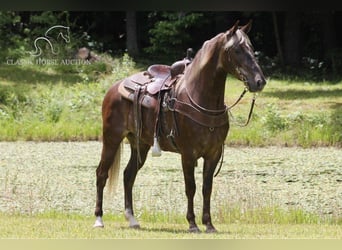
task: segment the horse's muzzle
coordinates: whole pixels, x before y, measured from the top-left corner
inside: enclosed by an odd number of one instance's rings
[[[266,85],[266,81],[264,77],[257,77],[254,81],[254,83],[250,83],[248,84],[248,88],[250,92],[257,92],[262,91],[265,85]]]
[[[266,85],[266,81],[264,78],[262,79],[257,80],[257,86],[260,90],[261,91],[264,87]]]

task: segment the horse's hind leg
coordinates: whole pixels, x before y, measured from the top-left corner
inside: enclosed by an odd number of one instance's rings
[[[131,154],[130,159],[124,171],[124,176],[125,210],[125,216],[129,223],[129,227],[134,228],[141,228],[134,216],[133,207],[132,190],[138,170],[142,167],[146,160],[147,154],[150,148],[150,146],[146,144],[140,144],[140,153],[141,161],[142,162],[138,163],[138,155],[136,146],[133,137],[128,137],[131,144]]]
[[[114,141],[109,142],[104,138],[100,163],[96,170],[96,176],[97,178],[96,183],[97,189],[96,204],[95,213],[96,219],[94,227],[104,227],[103,220],[102,222],[103,211],[102,207],[103,203],[103,190],[106,184],[107,179],[109,175],[108,174],[110,168],[113,167],[119,168],[119,166],[112,166],[116,163],[119,164],[119,162],[115,161],[115,157],[119,157],[120,156],[115,154],[120,153],[120,149],[121,139]]]

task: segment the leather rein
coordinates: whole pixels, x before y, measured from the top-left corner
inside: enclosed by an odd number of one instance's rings
[[[256,99],[256,93],[254,93],[251,103],[251,105],[247,120],[246,121],[244,124],[240,124],[236,123],[238,126],[243,127],[247,126],[249,124],[253,111]],[[227,108],[229,112],[230,116],[231,114],[232,118],[234,118],[231,111],[232,108],[237,105],[248,91],[248,90],[247,86],[243,91],[238,99],[237,99],[235,103],[228,107]]]
[[[201,111],[205,112],[210,113],[214,116],[217,115],[222,114],[228,111],[230,115],[234,118],[231,112],[231,109],[237,105],[242,99],[247,92],[248,92],[248,88],[246,86],[243,91],[239,97],[232,105],[228,106],[225,105],[225,108],[216,110],[207,109],[201,106],[192,99],[189,93],[187,88],[184,89],[186,89],[186,93],[188,97],[191,102],[199,112]],[[251,104],[250,110],[246,122],[243,124],[239,124],[237,123],[238,126],[243,127],[247,126],[249,124],[253,111],[256,99],[256,94],[254,94],[253,97]]]
[[[210,113],[210,115],[206,114],[203,114],[207,117],[216,118],[214,117],[219,117],[226,114],[227,110],[233,119],[233,116],[230,110],[234,107],[239,103],[248,91],[248,90],[247,86],[243,91],[239,97],[232,105],[228,106],[226,106],[226,104],[224,109],[213,110],[207,109],[201,106],[192,99],[189,93],[187,87],[186,89],[186,93],[188,97],[192,104],[189,104],[178,101],[177,98],[173,98],[175,102],[175,104],[180,103],[184,106],[185,105],[189,106],[196,110],[198,112],[202,112]],[[242,124],[237,123],[238,126],[243,127],[247,126],[250,122],[253,111],[255,104],[256,98],[256,94],[254,94],[253,97],[251,104],[250,110],[246,122]],[[222,146],[221,157],[219,167],[214,175],[215,178],[219,173],[222,167],[224,158],[224,143]],[[212,132],[214,129],[213,127],[209,126],[209,130]],[[197,122],[203,125],[205,125],[198,121]],[[178,112],[180,110],[174,109]]]

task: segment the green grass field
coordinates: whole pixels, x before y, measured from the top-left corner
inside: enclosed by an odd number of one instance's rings
[[[294,223],[291,215],[282,214],[282,218],[286,218],[292,221],[282,223],[250,223],[246,221],[231,223],[218,223],[216,226],[219,232],[215,234],[207,234],[205,233],[193,234],[187,232],[187,225],[183,215],[180,216],[176,215],[171,218],[161,214],[159,215],[143,214],[140,219],[141,225],[141,229],[129,229],[123,215],[108,215],[104,216],[106,221],[104,229],[92,228],[94,217],[74,214],[50,213],[46,213],[35,216],[21,215],[10,215],[0,214],[1,223],[0,226],[0,238],[23,239],[131,239],[341,239],[342,231],[341,225],[327,222],[323,223]],[[204,227],[201,224],[200,228],[204,231]]]
[[[2,65],[0,69],[0,140],[12,141],[17,140],[27,140],[46,141],[95,140],[101,138],[101,102],[106,91],[114,82],[147,67],[143,66],[138,67],[129,57],[125,56],[120,59],[111,59],[111,63],[79,67],[40,67],[33,65],[24,66]],[[232,145],[264,146],[271,145],[293,146],[297,145],[305,147],[316,146],[341,146],[342,140],[341,128],[342,124],[342,81],[336,82],[308,82],[296,80],[282,80],[269,78],[267,85],[262,93],[258,96],[252,121],[248,127],[242,128],[237,125],[246,121],[252,96],[248,93],[237,107],[232,110],[230,134],[227,138],[227,144]],[[243,90],[243,83],[228,77],[226,91],[226,101],[228,105],[233,103]]]
[[[143,230],[129,230],[123,214],[124,200],[122,177],[125,163],[129,160],[129,146],[124,144],[119,186],[115,195],[106,191],[104,195],[104,221],[106,226],[105,230],[94,230],[92,226],[95,220],[93,213],[94,209],[96,187],[95,170],[99,160],[101,147],[100,142],[92,142],[5,142],[0,143],[0,238],[141,238],[145,239],[158,238],[282,238],[341,238],[341,174],[340,167],[341,157],[339,148],[313,148],[309,149],[273,147],[257,148],[239,148],[225,147],[225,162],[220,173],[214,180],[212,196],[212,221],[220,233],[212,235],[205,234],[195,235],[187,233],[188,224],[186,220],[186,200],[179,155],[165,152],[161,158],[149,157],[143,169],[139,172],[134,188],[134,201],[135,213]],[[202,186],[202,168],[197,167],[195,173],[198,190],[194,200],[197,223],[203,231],[201,223],[202,196],[200,191]]]

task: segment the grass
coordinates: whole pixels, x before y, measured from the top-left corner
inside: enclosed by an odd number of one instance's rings
[[[59,67],[30,65],[3,65],[0,69],[0,141],[11,141],[20,140],[49,141],[94,140],[101,138],[101,105],[103,97],[108,88],[116,81],[144,68],[137,65],[126,55],[118,59],[109,58],[110,63],[78,66],[70,65],[60,65]],[[269,145],[298,146],[306,147],[315,146],[342,146],[342,134],[341,130],[342,122],[342,82],[317,82],[319,83],[274,79],[270,78],[265,89],[257,98],[255,110],[251,122],[246,129],[237,126],[246,120],[250,106],[251,94],[247,94],[240,104],[231,110],[231,129],[226,141],[230,145],[265,146]],[[243,88],[242,83],[232,78],[227,78],[226,102],[231,105],[239,95]]]
[[[106,91],[115,81],[141,69],[128,56],[113,60],[111,65],[94,65],[90,68],[65,67],[59,68],[29,66],[0,65],[0,141],[32,140],[37,141],[49,141],[96,140],[101,137],[101,102]],[[341,238],[341,219],[325,218],[299,210],[286,211],[276,207],[263,207],[256,209],[242,210],[238,207],[228,209],[224,204],[212,215],[219,234],[187,234],[187,224],[184,214],[169,213],[171,214],[157,213],[146,209],[138,216],[142,226],[141,230],[129,230],[123,215],[105,214],[106,229],[96,230],[91,227],[94,221],[93,216],[52,211],[28,215],[0,213],[0,238],[85,238],[89,239],[108,238],[168,238],[185,239],[280,238]],[[245,128],[238,127],[238,123],[244,122],[248,115],[251,93],[247,95],[236,108],[231,111],[235,117],[231,121],[231,129],[226,141],[228,145],[266,146],[271,145],[310,147],[315,146],[342,146],[341,128],[342,124],[342,82],[323,82],[313,83],[285,79],[279,80],[270,78],[264,91],[258,96],[252,122]],[[243,89],[241,82],[228,77],[226,92],[226,103],[232,104]]]
[[[90,140],[99,138],[101,130],[101,105],[103,97],[107,89],[117,80],[129,74],[136,69],[131,65],[135,64],[126,56],[121,59],[113,60],[110,65],[114,65],[108,71],[114,73],[109,75],[107,68],[103,69],[103,65],[100,63],[97,68],[93,65],[88,69],[89,65],[83,65],[81,69],[71,65],[69,71],[67,67],[59,68],[55,68],[47,66],[38,67],[34,65],[23,65],[19,66],[9,65],[3,65],[0,71],[0,124],[1,128],[0,135],[0,141],[30,140],[39,141],[57,141]]]
[[[246,216],[233,210],[227,221],[220,221],[215,225],[219,231],[217,234],[191,234],[187,232],[187,225],[183,215],[175,214],[171,216],[160,213],[155,214],[147,210],[140,216],[141,230],[129,229],[123,215],[106,214],[104,217],[105,223],[105,229],[97,229],[91,228],[95,217],[76,214],[68,214],[52,211],[29,216],[30,215],[14,214],[10,215],[0,213],[0,218],[2,222],[0,225],[0,238],[23,239],[115,239],[200,239],[253,239],[257,238],[266,239],[340,239],[342,231],[341,226],[341,222],[331,221],[318,221],[314,215],[307,214],[301,211],[294,211],[289,213],[276,208],[268,209],[262,211],[261,216]],[[265,211],[272,211],[276,213],[266,216]],[[200,225],[200,228],[204,231],[204,226]],[[253,214],[260,214],[254,211]]]
[[[137,177],[133,192],[135,213],[143,228],[142,232],[127,229],[127,223],[122,212],[124,207],[124,196],[122,178],[125,164],[129,158],[129,147],[124,145],[123,150],[120,182],[116,193],[110,194],[106,188],[104,195],[104,218],[106,226],[105,230],[94,232],[91,226],[94,222],[93,216],[96,186],[95,173],[102,144],[95,142],[59,143],[41,143],[29,142],[1,143],[0,148],[0,211],[0,238],[26,237],[39,238],[106,238],[158,238],[162,237],[177,238],[202,237],[213,238],[284,238],[289,237],[320,238],[337,237],[342,224],[339,191],[339,148],[321,148],[309,149],[270,147],[266,148],[226,148],[225,153],[226,160],[220,173],[214,180],[212,196],[212,220],[220,234],[208,236],[204,234],[194,236],[187,234],[186,207],[186,200],[179,155],[163,152],[163,159],[149,157],[144,167]],[[202,207],[202,170],[200,166],[195,173],[197,191],[194,200],[194,208],[199,226]],[[328,234],[317,235],[318,231],[326,231]],[[302,230],[302,233],[295,231],[288,235],[290,230]],[[269,226],[273,231],[266,231]]]
[[[342,138],[342,133],[341,129],[342,123],[342,82],[334,83],[326,82],[312,83],[283,80],[269,79],[264,91],[260,93],[256,101],[256,105],[252,120],[248,127],[240,127],[236,125],[245,121],[250,107],[248,97],[237,108],[232,110],[235,119],[231,119],[231,129],[230,134],[227,139],[227,143],[234,145],[267,146],[271,145],[312,147],[313,146],[341,146]],[[232,86],[233,95],[239,87],[233,80]],[[232,96],[227,91],[226,96]]]

